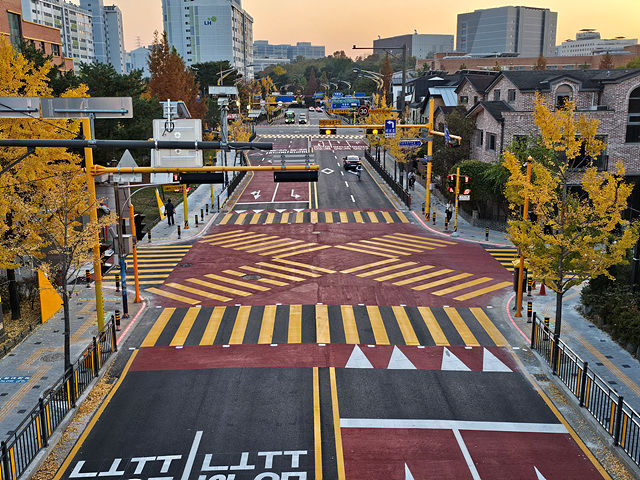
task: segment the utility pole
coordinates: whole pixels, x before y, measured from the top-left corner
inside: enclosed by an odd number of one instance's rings
[[[123,220],[121,208],[119,189],[119,185],[117,182],[114,186],[117,221],[118,245],[118,257],[120,269],[122,296],[122,301],[123,317],[128,319],[127,283],[126,285],[126,264],[124,252],[124,245],[122,224]]]
[[[405,108],[405,95],[406,87],[407,65],[407,46],[405,42],[402,49],[403,50],[402,69],[402,77],[401,96],[400,103],[399,101],[400,118],[403,119]]]

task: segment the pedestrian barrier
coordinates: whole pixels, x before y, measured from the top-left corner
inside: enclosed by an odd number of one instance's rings
[[[374,160],[373,156],[372,156],[366,149],[364,153],[366,159],[369,163],[383,179],[392,189],[396,195],[400,198],[402,202],[406,204],[408,208],[411,208],[411,196],[407,190],[403,189],[401,185],[394,180],[391,176],[378,162]]]
[[[117,351],[115,324],[112,318],[105,326],[82,353],[71,369],[56,382],[52,388],[45,392],[37,404],[7,439],[1,442],[0,463],[0,480],[16,480],[22,475],[40,451],[48,446],[49,438],[64,419],[76,406],[76,401],[98,375],[101,368],[111,355]]]
[[[582,360],[563,342],[553,334],[546,321],[540,318],[534,313],[533,318],[531,338],[531,348],[535,350],[552,366],[553,372],[571,391],[579,401],[580,406],[588,410],[591,414],[613,439],[614,444],[626,452],[636,465],[640,466],[640,416],[630,405],[625,402],[623,397],[609,387],[605,381],[589,368],[588,362]]]

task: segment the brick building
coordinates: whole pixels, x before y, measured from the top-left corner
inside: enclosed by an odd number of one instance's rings
[[[24,20],[22,14],[21,0],[0,0],[0,35],[4,37],[17,49],[19,47],[22,40],[30,42],[37,48],[41,49],[48,55],[53,56],[53,62],[57,65],[64,71],[73,70],[73,59],[63,56],[60,28],[47,26]]]

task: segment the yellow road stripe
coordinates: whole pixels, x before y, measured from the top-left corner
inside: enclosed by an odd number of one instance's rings
[[[278,259],[274,259],[274,261],[290,265],[298,266],[309,269],[313,271],[317,271],[330,274],[337,273],[333,270],[332,270],[312,265],[295,261]]]
[[[170,343],[170,346],[183,346],[186,339],[195,321],[197,316],[200,311],[200,307],[192,307],[188,309],[188,310],[179,326],[179,327]]]
[[[252,294],[251,292],[247,292],[227,287],[216,284],[209,282],[196,278],[188,278],[187,281],[194,283],[216,290],[224,291],[224,292],[242,296],[248,296]]]
[[[341,273],[347,274],[352,273],[381,265],[396,261],[396,259],[387,259],[389,260],[384,260],[354,267],[340,272]]]
[[[321,428],[320,405],[319,370],[318,372],[318,367],[313,367],[313,393],[314,415],[314,448],[315,470],[315,474],[314,478],[317,480],[322,480],[322,441]]]
[[[246,212],[241,214],[239,214],[234,224],[238,225],[243,224],[247,216]]]
[[[485,288],[464,294],[460,296],[453,298],[456,300],[461,301],[465,300],[497,290],[498,290],[511,285],[513,282],[502,282],[497,284],[489,286]]]
[[[375,252],[368,250],[350,247],[345,245],[337,245],[334,247],[339,248],[345,250],[354,251],[360,253],[368,254],[376,256],[380,256],[390,258],[396,259],[397,257],[396,255],[392,255],[383,253]]]
[[[396,320],[399,326],[403,336],[406,345],[419,345],[420,343],[408,317],[406,311],[404,307],[398,306],[393,306],[392,309],[395,315]]]
[[[200,303],[201,300],[197,300],[187,297],[175,294],[168,292],[152,287],[147,289],[146,291],[175,300],[185,303],[193,305]]]
[[[277,250],[277,249],[288,245],[299,244],[303,244],[303,240],[293,240],[284,238],[281,242],[274,242],[275,244],[267,246],[262,246],[259,248],[253,248],[246,251],[249,253],[253,253],[260,252]]]
[[[276,307],[274,304],[265,306],[261,324],[261,327],[259,335],[258,344],[268,344],[272,343],[273,332],[275,323]]]
[[[402,223],[410,223],[406,216],[405,216],[403,212],[399,211],[395,211],[396,215],[398,216]]]
[[[267,243],[273,243],[273,241],[281,240],[281,237],[276,236],[262,236],[261,234],[260,238],[254,238],[236,243],[232,243],[228,244],[229,247],[235,249],[242,250],[254,248],[257,246],[261,246]]]
[[[456,281],[465,278],[472,276],[472,274],[468,273],[463,273],[432,282],[416,286],[411,288],[414,290],[421,291],[427,289]]]
[[[330,335],[328,312],[328,307],[325,305],[316,305],[316,343],[323,343],[327,344],[331,342]]]
[[[383,241],[389,244],[405,247],[411,247],[415,250],[421,251],[423,249],[431,249],[429,250],[435,249],[436,245],[429,247],[422,245],[412,244],[406,239],[401,239],[390,236],[383,237],[377,238],[375,240]]]
[[[479,343],[466,324],[456,309],[452,307],[444,307],[445,312],[460,335],[462,339],[466,346],[479,346]]]
[[[215,307],[211,314],[210,318],[208,322],[203,335],[200,342],[200,345],[214,345],[216,337],[224,314],[226,310],[226,307]]]
[[[310,212],[310,222],[313,223],[318,223],[318,213],[314,211],[312,212]]]
[[[260,291],[266,291],[270,290],[270,288],[248,283],[233,279],[229,279],[215,274],[206,274],[205,276],[212,279],[228,283],[242,287],[246,288],[253,289]]]
[[[301,317],[302,305],[291,305],[290,309],[288,325],[288,343],[301,343]]]
[[[292,281],[302,281],[306,278],[296,277],[291,275],[287,275],[282,273],[269,271],[267,270],[250,266],[242,266],[238,268],[252,272],[263,274],[278,277],[276,278],[281,278]]]
[[[384,211],[382,212],[381,212],[384,219],[389,223],[394,223],[393,219],[389,213]]]
[[[416,249],[411,247],[395,245],[394,244],[385,242],[381,240],[375,239],[370,240],[362,240],[359,242],[369,244],[381,247],[386,250],[395,250],[404,251],[410,253],[415,253]]]
[[[258,262],[257,265],[284,271],[295,274],[306,275],[312,277],[320,277],[321,275],[310,272],[297,269],[283,266],[270,263],[266,262]]]
[[[260,239],[256,241],[248,242],[252,245],[246,244],[235,249],[240,250],[245,250],[249,251],[256,248],[268,248],[267,246],[271,246],[269,248],[273,248],[278,244],[283,242],[288,239],[276,236],[271,236]]]
[[[148,252],[150,253],[142,254],[138,253],[139,260],[144,260],[151,259],[154,261],[177,261],[181,259],[185,256],[185,253],[168,253],[166,254],[154,253]]]
[[[421,236],[414,235],[402,233],[397,233],[394,235],[400,235],[398,236],[413,238],[418,240],[435,242],[440,243],[452,245],[453,245],[457,244],[454,242],[438,239],[432,238],[428,238]]]
[[[430,334],[434,341],[436,346],[446,346],[450,344],[430,308],[426,307],[418,307],[418,310],[421,315]]]
[[[329,371],[330,375],[332,409],[334,425],[334,434],[336,449],[336,459],[338,474],[338,480],[345,480],[345,474],[344,459],[340,426],[340,419],[338,401],[336,376],[335,371],[335,367],[330,367]]]
[[[205,298],[226,302],[231,300],[231,298],[218,295],[213,293],[183,285],[176,283],[168,283],[166,286],[204,297]]]
[[[355,211],[357,212],[353,212],[354,217],[356,222],[359,223],[364,223],[364,221],[361,212],[359,212]]]
[[[245,233],[248,233],[244,230],[229,230],[231,231],[222,232],[215,234],[207,235],[202,238],[204,239],[211,239],[237,235]]]
[[[161,313],[151,329],[143,341],[140,347],[150,347],[154,346],[158,339],[160,335],[166,326],[176,309],[174,308],[165,308]]]
[[[280,222],[281,224],[286,223],[288,223],[290,214],[289,212],[286,212],[282,213]]]
[[[388,271],[395,270],[405,267],[416,265],[416,262],[406,262],[402,263],[393,265],[386,267],[381,268],[364,273],[356,275],[359,277],[367,277],[377,275]]]
[[[256,240],[262,238],[266,236],[266,234],[251,233],[247,232],[248,233],[236,236],[230,238],[216,239],[205,242],[211,245],[216,245],[221,246],[229,244],[233,244],[236,242],[242,242],[252,240]]]
[[[367,310],[372,327],[375,339],[375,343],[378,345],[386,345],[390,344],[379,309],[377,306],[367,306]]]
[[[254,225],[258,223],[260,218],[263,215],[260,213],[254,213],[250,221],[250,225]]]
[[[483,283],[493,280],[491,277],[482,277],[463,283],[452,286],[445,289],[434,292],[431,294],[439,296],[447,294]]]
[[[279,248],[273,249],[273,248],[268,251],[260,253],[260,255],[268,255],[266,256],[276,255],[280,253],[298,249],[301,248],[313,246],[318,245],[315,243],[302,243],[304,244],[300,244],[283,248]]]
[[[333,223],[333,213],[331,212],[324,212],[325,219],[325,223]]]
[[[275,216],[275,213],[271,212],[273,213],[268,213],[268,214],[264,223],[267,224],[272,224]]]
[[[343,326],[345,334],[345,340],[347,344],[360,344],[359,336],[356,323],[354,314],[353,307],[349,305],[342,305],[341,307]]]
[[[311,248],[305,249],[299,251],[295,251],[291,253],[287,253],[282,255],[278,255],[278,258],[282,258],[290,256],[298,255],[299,254],[312,252],[314,251],[326,249],[332,247],[329,245],[324,245],[315,247]]]
[[[288,283],[270,279],[261,278],[256,281],[261,282],[277,286],[284,286],[288,285]],[[247,273],[230,270],[225,270],[221,273],[223,273],[240,277],[247,275]]]
[[[232,212],[226,214],[219,224],[220,225],[224,225],[228,223],[231,218],[232,218],[233,214]]]
[[[347,212],[339,212],[339,218],[340,222],[344,223],[348,222]]]
[[[368,210],[367,215],[371,223],[379,223],[379,221],[376,215],[375,216],[375,212],[369,211]]]
[[[477,307],[473,307],[469,309],[471,312],[482,326],[491,338],[496,346],[500,347],[508,345],[508,342],[495,325],[481,308]]]
[[[433,242],[424,241],[420,241],[413,239],[399,237],[392,235],[387,235],[383,237],[383,239],[390,242],[399,244],[405,246],[409,245],[415,248],[419,248],[431,250],[446,246],[441,244]]]
[[[139,263],[139,269],[145,268],[148,267],[174,267],[176,266],[178,262],[174,261],[175,262],[167,263],[156,263],[152,264],[145,262],[144,263],[140,262]],[[131,261],[132,262],[127,262],[126,267],[127,265],[127,269],[132,268],[133,268],[133,262]],[[114,276],[116,274],[110,274],[102,278],[106,278]]]
[[[142,266],[139,265],[139,270],[140,272],[149,273],[162,273],[171,272],[175,269],[173,268],[155,268],[146,265]]]
[[[421,266],[400,272],[386,275],[382,277],[377,278],[373,279],[380,282],[407,275],[430,269],[435,267],[429,265]]]
[[[250,306],[240,306],[238,312],[231,335],[229,342],[229,344],[242,344],[244,337],[246,329],[251,308]]]
[[[304,212],[297,212],[296,217],[295,223],[303,223],[304,217]]]

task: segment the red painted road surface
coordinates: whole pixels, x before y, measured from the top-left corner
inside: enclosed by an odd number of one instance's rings
[[[241,208],[245,205],[255,204],[292,202],[298,205],[308,203],[309,199],[309,188],[308,183],[301,182],[283,183],[275,183],[273,179],[273,172],[254,172],[254,176],[242,194],[236,205]]]

